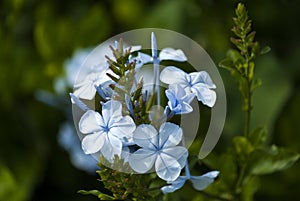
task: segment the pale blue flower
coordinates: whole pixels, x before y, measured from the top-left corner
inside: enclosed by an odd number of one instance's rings
[[[175,180],[179,175],[182,169],[185,165],[185,163],[188,153],[186,148],[182,146],[177,146],[180,142],[182,138],[182,129],[178,125],[168,122],[161,125],[159,132],[151,125],[147,124],[143,124],[137,127],[134,133],[133,137],[134,141],[137,145],[142,147],[129,156],[129,163],[133,170],[139,173],[145,173],[149,171],[154,165],[157,175],[162,179],[170,182]]]
[[[189,93],[194,93],[197,97],[198,101],[200,101],[205,105],[210,106],[208,107],[213,107],[216,101],[216,92],[212,90],[216,88],[215,84],[214,84],[209,75],[206,71],[194,72],[188,74],[176,67],[170,66],[165,68],[164,68],[160,76],[160,80],[165,83],[168,84],[172,85],[177,84],[181,86]]]
[[[87,134],[82,141],[82,148],[86,154],[92,154],[100,151],[105,158],[111,162],[115,155],[121,156],[122,148],[122,142],[128,141],[132,139],[133,133],[136,127],[134,122],[130,116],[122,116],[122,105],[120,102],[111,100],[107,102],[102,105],[102,115],[92,110],[88,110],[81,118],[79,122],[79,129],[83,134]]]
[[[160,62],[166,60],[170,60],[174,61],[183,62],[187,61],[187,59],[183,51],[179,49],[175,49],[167,47],[168,48],[163,48],[160,52],[158,57],[155,58]],[[151,63],[154,61],[153,56],[140,52],[137,53],[139,54],[135,57],[131,57],[130,60],[131,61],[136,61],[136,69],[138,69],[147,63]]]
[[[169,101],[168,102],[168,106],[172,113],[173,112],[175,114],[185,114],[189,113],[193,111],[193,109],[190,105],[191,101],[193,100],[195,95],[191,93],[189,94],[187,94],[185,90],[179,85],[170,85],[169,89],[165,91],[167,97]]]
[[[69,93],[71,100],[71,102],[75,104],[82,110],[86,112],[86,111],[90,110],[90,108],[78,98],[78,97],[71,93]]]
[[[90,100],[92,100],[95,96],[97,90],[96,90],[95,86],[98,86],[108,81],[112,81],[111,80],[107,75],[106,73],[109,72],[108,66],[107,65],[103,65],[93,69],[93,71],[86,75],[84,79],[78,83],[77,82],[74,86],[74,95],[75,95],[79,98]]]
[[[161,189],[164,194],[169,193],[171,193],[179,189],[184,185],[187,180],[190,180],[192,183],[193,187],[197,190],[203,190],[208,187],[211,183],[213,183],[215,178],[218,176],[219,172],[217,171],[212,171],[200,176],[191,176],[189,173],[185,176],[179,176],[175,181],[169,182],[168,182],[170,185],[165,186],[161,188]]]
[[[109,80],[97,86],[96,84],[95,87],[98,94],[102,97],[102,99],[106,101],[110,100],[114,92],[112,88],[111,89],[110,85],[115,83],[111,80]]]

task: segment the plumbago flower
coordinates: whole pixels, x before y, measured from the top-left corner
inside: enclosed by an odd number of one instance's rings
[[[109,67],[108,63],[105,62],[91,67],[86,76],[84,79],[74,85],[74,95],[78,97],[83,99],[92,100],[95,96],[97,90],[104,88],[108,88],[109,85],[114,83],[114,81],[106,74],[108,73],[113,74],[112,70]],[[121,50],[124,51],[128,51],[132,52],[137,51],[141,49],[141,46],[132,46],[134,47],[128,47]],[[119,42],[115,41],[115,48],[119,48]],[[102,96],[105,94],[101,94]]]
[[[127,116],[122,117],[122,106],[120,102],[110,100],[102,105],[102,115],[92,110],[88,110],[81,118],[79,122],[79,129],[83,134],[87,134],[82,141],[82,148],[86,154],[92,154],[100,151],[105,158],[111,162],[112,162],[115,155],[121,156],[122,148],[122,142],[127,142],[131,140],[133,132],[136,127],[131,117]]]
[[[181,69],[171,66],[164,68],[162,72],[161,71],[160,79],[161,81],[167,84],[174,85],[179,85],[183,87],[186,91],[188,93],[192,93],[196,95],[198,100],[199,101],[200,101],[205,105],[212,107],[214,106],[216,99],[216,93],[211,89],[215,89],[216,87],[209,75],[206,71],[197,72],[193,72],[188,74],[181,70]]]
[[[187,94],[183,88],[179,85],[171,85],[168,90],[165,91],[165,93],[169,101],[168,102],[168,109],[170,109],[172,113],[177,114],[185,114],[189,113],[193,111],[193,108],[189,105],[192,100],[194,99],[195,95],[191,93],[192,94]]]
[[[147,124],[143,124],[137,127],[133,135],[134,141],[137,145],[141,147],[140,149],[133,153],[129,159],[129,163],[133,170],[139,173],[145,173],[150,170],[155,163],[155,169],[158,176],[163,179],[167,181],[173,181],[180,175],[181,169],[185,166],[185,162],[188,154],[186,148],[181,146],[177,146],[180,142],[182,138],[182,129],[178,125],[171,123],[163,123],[158,131],[151,125]]]
[[[189,171],[186,170],[186,175],[184,176],[179,176],[175,181],[167,182],[169,185],[162,187],[161,189],[164,194],[169,193],[171,193],[179,189],[184,185],[187,180],[190,180],[192,183],[193,187],[197,190],[203,190],[208,187],[212,182],[213,184],[214,179],[218,176],[219,172],[217,171],[212,171],[200,176],[191,176],[189,172]]]
[[[76,85],[74,94],[70,94],[72,102],[85,112],[79,122],[79,131],[85,135],[82,141],[82,148],[86,154],[100,153],[110,164],[125,163],[130,167],[131,172],[143,174],[155,171],[158,177],[170,184],[161,188],[162,193],[171,193],[182,187],[187,180],[191,181],[196,190],[204,190],[218,175],[219,171],[212,171],[200,176],[191,176],[188,164],[188,152],[184,142],[184,132],[177,124],[168,122],[175,115],[183,115],[194,111],[190,104],[195,97],[205,105],[213,107],[216,101],[215,85],[207,72],[193,72],[188,74],[175,66],[166,66],[160,74],[159,65],[162,60],[171,60],[177,62],[186,62],[187,58],[182,51],[171,48],[165,48],[158,52],[155,34],[151,33],[151,56],[139,51],[133,54],[131,48],[123,49],[122,42],[116,43],[115,48],[111,47],[115,59],[108,58],[108,64],[102,66],[102,70],[91,73],[80,83]],[[142,78],[137,80],[135,71],[146,63],[153,63],[154,75],[153,81],[154,86],[152,91],[143,90],[144,83]],[[100,109],[96,111],[90,109],[80,99],[93,99],[96,95],[102,100]],[[165,106],[161,105],[160,98],[160,80],[169,85],[165,93],[168,100]],[[124,184],[123,196],[133,190]],[[111,188],[112,194],[116,195],[120,192],[115,192],[116,188]],[[158,107],[153,106],[155,96]],[[104,185],[111,186],[111,179]],[[185,176],[180,174],[185,167]],[[118,184],[123,183],[124,177],[121,178]],[[146,193],[141,191],[133,196]],[[155,109],[163,106],[162,110]],[[136,185],[135,181],[130,185]],[[136,190],[140,189],[137,185]]]

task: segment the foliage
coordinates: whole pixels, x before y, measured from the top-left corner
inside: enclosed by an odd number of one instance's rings
[[[244,135],[242,136],[235,136],[233,139],[233,147],[229,149],[225,155],[233,155],[234,157],[230,157],[230,161],[234,167],[233,179],[228,183],[220,177],[219,184],[215,185],[224,185],[231,193],[225,193],[225,197],[230,200],[253,200],[254,193],[258,190],[258,176],[284,170],[292,165],[298,160],[300,155],[285,148],[279,148],[275,145],[268,146],[266,130],[264,127],[257,127],[251,130],[250,125],[252,105],[252,96],[257,87],[261,86],[261,81],[257,78],[255,78],[255,60],[258,55],[267,53],[270,49],[268,46],[260,50],[259,43],[254,40],[255,32],[252,31],[251,22],[249,19],[247,11],[244,5],[240,3],[237,7],[235,12],[236,16],[233,19],[235,26],[231,29],[237,38],[232,37],[231,40],[235,47],[227,52],[227,57],[219,63],[220,66],[229,70],[234,78],[238,81],[239,86],[239,90],[242,95],[243,101],[243,110],[245,114]]]
[[[36,91],[41,89],[56,93],[53,84],[59,76],[64,76],[63,64],[76,49],[95,46],[110,36],[131,29],[146,27],[159,27],[175,30],[190,37],[203,46],[215,61],[221,58],[228,46],[228,38],[232,9],[238,1],[186,1],[182,0],[166,1],[151,1],[143,0],[113,1],[106,0],[100,1],[89,0],[85,1],[31,0],[0,1],[0,90],[1,94],[0,103],[1,135],[0,161],[1,167],[0,186],[0,200],[13,200],[17,201],[30,200],[70,200],[74,201],[85,200],[96,200],[92,197],[79,196],[74,193],[74,189],[84,188],[89,188],[99,184],[100,190],[104,186],[95,180],[95,176],[88,175],[72,166],[69,160],[69,155],[57,145],[57,133],[59,125],[68,118],[60,111],[36,101]],[[263,87],[257,88],[252,98],[253,109],[251,115],[251,123],[254,129],[259,125],[264,124],[268,131],[266,145],[273,141],[278,147],[283,145],[299,152],[299,79],[299,53],[298,48],[300,31],[298,1],[253,1],[245,1],[253,20],[257,32],[256,36],[259,40],[272,46],[272,52],[256,60],[255,75],[263,79]],[[213,186],[215,190],[209,188],[206,192],[217,193],[226,191],[232,193],[237,171],[236,161],[232,149],[224,152],[231,143],[231,136],[242,133],[242,117],[239,110],[240,100],[232,79],[221,69],[221,74],[225,83],[228,102],[228,110],[226,124],[221,140],[212,154],[202,162],[194,162],[194,171],[207,166],[222,170],[218,182]],[[262,176],[258,179],[249,179],[248,190],[258,190],[254,200],[296,200],[299,196],[299,162],[285,171]],[[208,198],[197,192],[187,185],[174,196],[167,196],[169,200],[207,200]],[[58,97],[60,102],[55,105],[70,113],[68,95]],[[202,118],[202,122],[207,120]],[[227,194],[223,196],[231,197]]]

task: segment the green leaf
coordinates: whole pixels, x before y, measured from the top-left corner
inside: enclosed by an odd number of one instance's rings
[[[250,62],[248,66],[248,76],[250,81],[252,81],[252,80],[254,76],[254,64],[255,66],[254,62]]]
[[[237,50],[231,49],[227,51],[227,56],[232,62],[233,60],[234,65],[235,64],[240,62],[243,63],[244,59]]]
[[[259,188],[259,178],[254,176],[253,176],[249,178],[243,187],[242,191],[241,195],[242,193],[242,200],[245,201],[252,201],[254,200],[253,197],[255,193]]]
[[[247,80],[242,77],[241,77],[238,79],[239,83],[239,90],[241,93],[244,99],[246,99],[248,91],[248,87]],[[246,110],[247,110],[247,107],[246,109],[244,104],[243,109]]]
[[[106,194],[102,193],[101,192],[98,196],[99,199],[102,200],[117,200],[115,198]]]
[[[247,35],[245,40],[246,40],[249,45],[252,44],[252,43],[254,40],[256,32],[254,31],[253,31]]]
[[[82,190],[80,190],[76,193],[79,193],[83,195],[92,195],[96,196],[101,200],[115,200],[115,198],[106,194],[103,193],[97,190],[92,190],[88,191]]]
[[[248,156],[254,149],[254,148],[251,143],[250,143],[246,137],[240,136],[238,136],[233,138],[233,141],[236,153],[240,161],[240,162],[245,163],[247,160]]]
[[[6,167],[1,164],[0,165],[0,200],[12,200],[11,197],[12,197],[11,194],[14,194],[18,189],[15,179],[11,171]]]
[[[98,197],[99,195],[100,193],[101,195],[101,192],[97,190],[92,190],[88,191],[84,190],[80,190],[76,192],[83,195],[93,195]]]
[[[268,46],[266,46],[262,48],[260,52],[261,55],[266,54],[271,51],[271,48]]]
[[[253,93],[254,92],[256,88],[260,87],[262,84],[262,83],[261,79],[257,78],[255,79],[254,80],[254,81],[251,87],[251,93]]]
[[[226,58],[222,60],[221,60],[219,64],[219,67],[226,69],[230,71],[234,71],[235,69],[234,63],[233,63],[231,59],[227,58]]]
[[[278,148],[278,147],[274,145],[267,149],[258,149],[256,150],[251,153],[250,160],[252,165],[250,169],[251,169],[251,173],[255,175],[261,175],[273,173],[273,172],[285,170],[295,163],[299,158],[300,154],[299,153],[295,153],[291,151],[284,148]]]
[[[256,128],[251,132],[249,136],[249,140],[254,147],[259,147],[264,145],[267,139],[267,132],[265,127],[258,127]]]

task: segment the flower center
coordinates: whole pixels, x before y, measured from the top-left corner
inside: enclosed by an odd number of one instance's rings
[[[104,132],[108,133],[109,129],[110,130],[108,126],[101,126],[101,128],[102,128]]]

